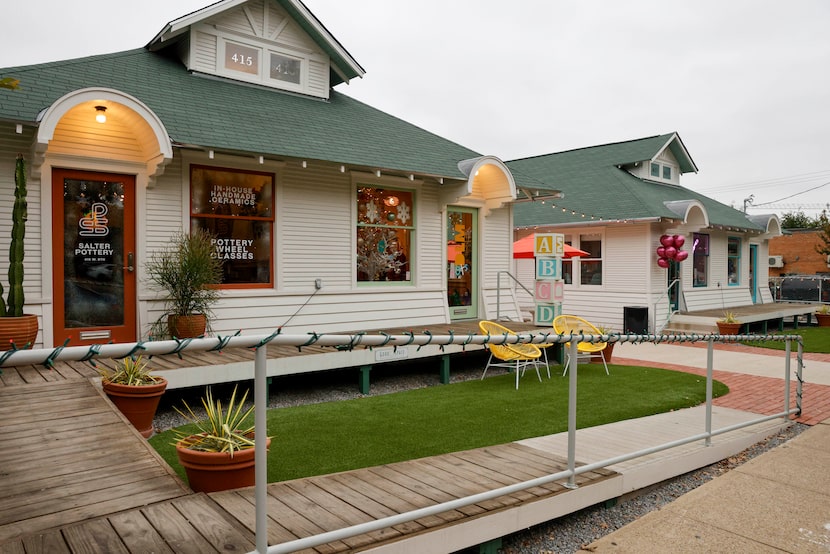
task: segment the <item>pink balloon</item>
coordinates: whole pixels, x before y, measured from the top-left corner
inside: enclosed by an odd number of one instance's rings
[[[675,259],[676,261],[681,262],[687,259],[688,257],[688,253],[689,252],[681,250],[677,252]]]
[[[673,236],[667,235],[661,235],[660,240],[661,244],[666,247],[673,246],[674,244],[674,240]]]
[[[683,246],[685,242],[685,237],[681,235],[674,235],[673,238],[675,247],[679,248]]]
[[[677,250],[674,246],[670,246],[665,248],[665,257],[669,259],[675,259],[675,258],[677,254]]]
[[[660,257],[657,261],[658,266],[662,268],[668,268],[669,264],[669,261],[665,258]]]
[[[656,253],[659,258],[665,257],[665,249],[667,249],[663,246],[659,246],[658,248],[657,246]]]

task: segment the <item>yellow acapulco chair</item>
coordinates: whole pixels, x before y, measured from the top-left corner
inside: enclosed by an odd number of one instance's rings
[[[553,327],[555,332],[560,335],[594,335],[599,336],[603,334],[599,329],[586,320],[576,316],[570,315],[560,315],[553,319]],[[604,342],[597,343],[577,342],[577,358],[586,357],[590,358],[591,354],[599,353],[601,357],[607,375],[610,375],[603,351],[608,343]],[[566,362],[564,367],[563,376],[567,373],[571,361],[570,356],[570,343],[564,344]]]
[[[487,370],[491,367],[507,367],[516,372],[516,390],[519,386],[519,378],[530,364],[536,369],[537,377],[542,380],[538,365],[542,352],[536,345],[524,343],[512,344],[492,344],[488,342],[486,346],[490,351],[490,356],[481,378],[482,379],[486,376]],[[502,325],[489,321],[480,321],[479,326],[482,333],[492,337],[517,334]],[[499,361],[493,362],[494,357]]]

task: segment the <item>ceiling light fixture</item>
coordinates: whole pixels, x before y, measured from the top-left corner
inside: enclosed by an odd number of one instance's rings
[[[106,112],[107,107],[99,105],[95,106],[96,114],[95,118],[97,122],[102,124],[107,121]]]

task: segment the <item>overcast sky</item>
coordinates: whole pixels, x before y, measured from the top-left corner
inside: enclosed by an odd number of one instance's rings
[[[683,176],[682,185],[739,208],[754,194],[749,214],[803,210],[811,216],[830,202],[830,3],[826,0],[659,0],[520,0],[497,2],[490,0],[422,0],[418,2],[386,0],[305,0],[306,5],[364,68],[367,75],[337,90],[477,151],[506,160],[678,131],[700,172]],[[144,0],[138,2],[75,0],[42,0],[22,2],[3,1],[0,10],[3,26],[0,68],[119,51],[146,45],[167,22],[210,4],[210,0]]]

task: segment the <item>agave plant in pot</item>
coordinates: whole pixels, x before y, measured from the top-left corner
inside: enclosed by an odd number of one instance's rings
[[[165,292],[165,312],[157,322],[156,328],[166,320],[168,334],[177,338],[185,338],[202,336],[210,326],[211,308],[219,298],[219,291],[215,286],[222,281],[222,262],[215,254],[214,238],[209,232],[197,229],[190,233],[182,233],[174,236],[168,248],[151,256],[147,264],[147,270],[150,281],[154,287]]]
[[[24,254],[25,225],[28,215],[25,164],[23,156],[19,154],[16,159],[15,172],[15,197],[12,215],[12,230],[9,257],[8,281],[9,287],[7,300],[3,300],[3,287],[0,283],[0,350],[6,350],[10,348],[31,348],[36,340],[38,331],[38,320],[36,315],[22,313],[25,302],[23,287],[24,270],[23,265]]]
[[[105,393],[121,412],[141,434],[145,439],[153,435],[153,420],[161,397],[164,393],[168,383],[166,379],[160,376],[152,375],[148,363],[139,355],[138,357],[127,357],[117,361],[115,370],[100,366],[98,370],[102,378],[102,386]]]
[[[728,311],[723,313],[723,317],[716,322],[720,334],[725,335],[734,335],[739,334],[743,323],[739,320],[733,312]]]
[[[191,489],[197,492],[211,492],[253,486],[255,482],[255,445],[254,426],[249,423],[254,410],[253,404],[246,409],[247,391],[238,399],[236,386],[226,407],[221,400],[215,400],[210,387],[201,401],[206,414],[200,418],[188,404],[184,402],[185,410],[175,408],[178,413],[196,426],[195,432],[190,426],[184,430],[178,429],[174,431],[176,439],[175,445],[180,465],[184,467]],[[270,446],[271,438],[266,436],[266,447]]]

